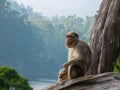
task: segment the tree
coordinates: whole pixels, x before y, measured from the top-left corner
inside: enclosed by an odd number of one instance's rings
[[[101,4],[99,12],[94,25],[92,31],[90,42],[90,46],[93,54],[93,57],[91,65],[89,72],[89,73],[94,74],[102,73],[105,72],[109,72],[113,71],[113,64],[116,60],[117,59],[120,52],[120,0],[103,0],[102,4]]]
[[[13,68],[15,68],[24,76],[30,79],[41,78],[57,78],[57,75],[59,70],[62,66],[63,63],[66,62],[67,58],[67,50],[64,45],[64,38],[66,33],[72,30],[74,30],[79,33],[81,39],[88,41],[89,36],[88,35],[90,31],[89,31],[92,25],[93,20],[94,22],[94,17],[88,17],[88,15],[85,19],[75,16],[76,15],[66,17],[64,16],[59,16],[61,17],[55,16],[51,18],[50,18],[43,16],[39,13],[35,12],[32,11],[32,8],[28,7],[27,10],[24,6],[19,5],[16,1],[10,0],[1,0],[0,5],[0,66],[7,65],[8,65]],[[41,69],[36,72],[37,68]],[[35,65],[32,68],[31,65]],[[54,69],[54,70],[51,69],[55,68]]]
[[[9,88],[14,88],[16,90],[32,90],[32,89],[29,85],[28,81],[24,78],[18,74],[16,70],[8,67],[9,66],[4,66],[0,68],[0,90],[10,90],[8,89],[12,90]]]

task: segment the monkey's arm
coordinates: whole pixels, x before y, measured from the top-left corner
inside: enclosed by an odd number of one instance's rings
[[[64,68],[68,68],[69,65],[74,64],[85,63],[84,60],[84,59],[79,60],[81,59],[74,59],[70,61],[63,64]]]

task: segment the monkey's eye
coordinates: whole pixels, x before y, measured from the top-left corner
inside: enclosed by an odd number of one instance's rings
[[[66,38],[72,38],[72,36],[68,35],[66,35]]]

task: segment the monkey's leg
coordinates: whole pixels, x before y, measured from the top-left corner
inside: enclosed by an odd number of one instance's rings
[[[79,77],[84,75],[84,73],[80,66],[78,65],[70,65],[68,68],[68,79],[71,79]]]

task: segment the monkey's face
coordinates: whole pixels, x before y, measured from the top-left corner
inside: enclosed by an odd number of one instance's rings
[[[79,35],[77,33],[73,32],[69,32],[66,36],[66,42],[65,40],[66,47],[70,48],[74,47],[75,43],[79,40]]]

